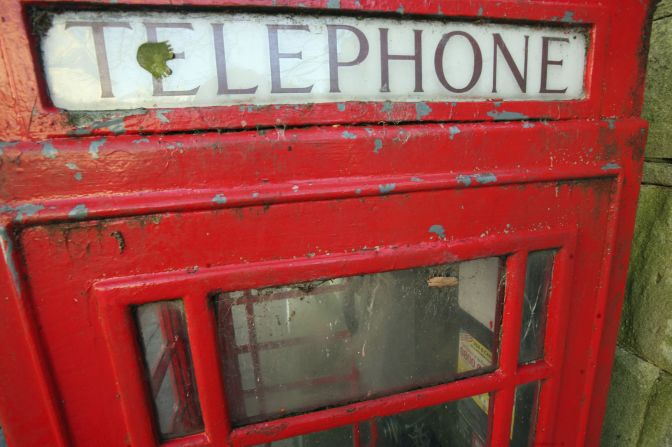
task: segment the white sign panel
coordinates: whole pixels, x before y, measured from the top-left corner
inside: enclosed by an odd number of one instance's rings
[[[108,12],[66,12],[53,15],[53,25],[41,42],[43,63],[51,99],[56,107],[71,110],[97,110],[192,107],[243,104],[291,104],[360,101],[446,101],[450,102],[492,99],[517,100],[567,100],[583,98],[587,39],[585,29],[450,21],[404,20],[326,16],[218,13]]]

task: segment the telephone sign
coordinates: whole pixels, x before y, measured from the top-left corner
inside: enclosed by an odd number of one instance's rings
[[[432,21],[274,14],[170,13],[94,13],[68,12],[55,15],[52,26],[42,43],[41,50],[51,99],[57,107],[69,110],[103,110],[145,107],[195,107],[253,103],[261,105],[348,101],[394,101],[413,102],[430,100],[457,101],[496,99],[568,100],[583,98],[587,34],[585,27],[558,28],[451,21]]]

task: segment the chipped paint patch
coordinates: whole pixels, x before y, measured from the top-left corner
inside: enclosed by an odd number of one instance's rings
[[[457,177],[457,181],[458,183],[468,187],[469,186],[472,184],[472,177],[467,175],[458,175]]]
[[[327,7],[327,8],[332,9],[340,9],[340,0],[328,0]]]
[[[89,148],[88,151],[92,158],[94,159],[98,159],[99,157],[99,149],[106,143],[107,139],[108,138],[101,138],[101,139],[93,141],[89,144]]]
[[[560,20],[561,22],[566,23],[578,23],[574,16],[575,13],[572,11],[565,11],[564,15],[563,16]]]
[[[43,205],[27,204],[23,204],[25,205],[20,205],[13,209],[16,212],[15,221],[20,222],[26,217],[35,216],[37,213],[45,208]]]
[[[608,118],[603,120],[608,123],[608,127],[610,130],[614,130],[616,125],[616,119],[612,118]]]
[[[68,216],[68,217],[78,219],[82,219],[87,217],[88,215],[88,208],[83,204],[78,204],[69,211]]]
[[[445,230],[443,226],[438,224],[437,224],[430,226],[430,227],[428,231],[438,236],[439,238],[444,239],[446,238]]]
[[[619,164],[612,162],[611,162],[602,166],[601,169],[604,171],[613,170],[617,170],[621,169],[621,166]]]
[[[42,145],[42,155],[47,158],[54,159],[55,159],[58,153],[58,151],[53,145],[51,142],[43,142]]]
[[[253,198],[257,198],[261,195],[257,192],[253,192],[252,195]]]
[[[295,193],[297,193],[299,190],[299,186],[297,185],[293,185],[292,187],[292,191]]]
[[[477,173],[479,174],[465,175],[458,175],[456,179],[458,183],[462,185],[467,187],[471,186],[473,182],[483,185],[497,182],[497,178],[495,174],[491,173]]]
[[[8,205],[0,205],[0,213],[16,213],[14,217],[14,221],[20,222],[25,218],[23,217],[31,216],[36,214],[43,209],[45,209],[43,205],[26,204],[15,207]]]
[[[173,150],[178,148],[182,148],[183,146],[183,144],[178,142],[179,143],[169,144],[165,147],[170,150]]]
[[[419,102],[415,104],[416,116],[416,118],[418,121],[422,120],[425,116],[429,115],[432,111],[431,107],[424,102]]]
[[[357,188],[356,190],[355,188],[355,193],[358,195],[362,193],[362,189],[361,188]]]
[[[211,201],[217,204],[225,204],[227,201],[227,197],[222,194],[216,194]]]
[[[397,8],[396,12],[402,14],[404,14],[405,10],[403,5],[401,5]]]
[[[410,181],[417,183],[423,182],[423,179],[419,177],[411,177]]]
[[[344,112],[346,110],[346,106],[345,103],[337,103],[337,108],[340,112]]]
[[[502,111],[491,111],[486,114],[496,121],[522,120],[529,119],[529,117],[523,114],[518,112]]]
[[[482,184],[488,184],[497,182],[497,178],[494,174],[490,173],[485,173],[487,174],[477,174],[473,176],[474,179],[477,183]]]
[[[482,15],[483,17],[484,11],[483,6],[480,6],[477,12],[477,16],[481,17]]]
[[[18,142],[4,142],[0,141],[0,156],[2,156],[5,148],[14,146],[18,144]]]
[[[522,127],[525,129],[530,129],[535,127],[535,124],[531,122],[527,121],[525,122],[524,122]]]
[[[392,113],[393,109],[393,105],[392,102],[388,101],[385,101],[382,106],[382,112],[387,114]]]
[[[122,111],[118,110],[112,112],[108,111],[100,112],[77,112],[73,111],[67,112],[68,122],[74,127],[78,127],[73,131],[67,133],[77,135],[90,135],[93,130],[107,128],[112,132],[116,134],[124,133],[125,129],[124,118],[132,116],[144,115],[148,113],[148,109],[131,109],[133,110]]]
[[[74,175],[75,180],[77,181],[81,181],[83,177],[82,173],[80,172],[78,167],[75,163],[69,162],[65,164],[68,169],[78,171]]]
[[[142,138],[134,140],[131,142],[134,144],[146,143],[148,143],[151,141],[147,138]]]
[[[107,129],[116,135],[122,134],[126,132],[125,126],[124,117],[119,117],[112,119],[103,121],[95,122],[88,128],[79,128],[75,130],[74,134],[78,136],[85,135],[90,135],[93,130],[108,128]]]
[[[357,137],[355,134],[348,131],[344,131],[342,134],[342,137],[348,139],[356,139]]]
[[[157,109],[155,112],[156,116],[160,121],[162,123],[167,124],[165,123],[170,123],[170,119],[166,116],[165,115],[169,113],[172,113],[172,110],[168,109]]]
[[[382,148],[383,148],[383,144],[382,139],[378,138],[374,140],[374,153],[379,153]]]
[[[450,140],[454,140],[455,135],[456,135],[462,132],[460,130],[457,126],[451,126],[449,129],[449,138]]]
[[[21,290],[21,285],[19,273],[14,262],[13,253],[14,251],[13,242],[5,227],[0,227],[0,249],[2,250],[3,258],[13,280],[17,291],[20,296]]]
[[[388,184],[380,184],[379,186],[379,190],[380,194],[388,194],[392,192],[396,188],[396,184],[395,183],[392,183]]]
[[[393,138],[393,141],[398,142],[402,144],[405,144],[409,141],[410,137],[410,133],[403,129],[400,129],[397,137]]]
[[[126,248],[126,244],[125,239],[122,232],[120,231],[114,231],[109,234],[117,241],[117,242],[119,249],[119,253],[122,254]]]

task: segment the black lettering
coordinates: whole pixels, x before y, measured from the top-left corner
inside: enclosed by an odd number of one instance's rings
[[[519,87],[523,93],[527,92],[528,59],[529,35],[525,35],[524,66],[522,74],[517,66],[508,48],[499,33],[494,33],[493,36],[494,45],[493,64],[493,87],[492,92],[497,93],[497,80],[498,48],[501,52]]]
[[[346,25],[327,25],[328,33],[329,62],[330,82],[330,92],[340,92],[339,84],[338,69],[340,67],[354,66],[365,60],[369,52],[369,45],[365,35],[362,31],[352,26]],[[356,36],[359,42],[359,53],[352,61],[346,62],[338,61],[337,34],[338,30],[350,31]]]
[[[104,28],[109,27],[114,27],[132,29],[128,22],[76,22],[68,21],[65,25],[65,29],[72,27],[91,27],[93,35],[94,45],[101,87],[101,98],[110,98],[114,97],[113,93],[105,42],[104,32]]]
[[[437,76],[442,85],[448,90],[454,93],[463,93],[472,89],[478,82],[482,73],[483,62],[482,53],[478,44],[474,37],[466,32],[460,31],[455,31],[443,35],[436,48],[434,63]],[[474,65],[471,79],[465,87],[461,88],[455,88],[447,81],[443,67],[443,63],[445,47],[450,39],[455,36],[460,36],[466,38],[472,48],[474,59]]]
[[[547,84],[548,82],[548,68],[550,65],[563,66],[563,60],[549,60],[549,42],[564,42],[569,43],[569,38],[563,38],[543,36],[542,39],[542,49],[541,72],[541,80],[540,93],[565,93],[568,88],[560,89],[549,89]]]
[[[188,29],[193,30],[193,26],[189,23],[144,23],[146,29],[148,42],[158,43],[157,30],[158,28],[179,29]],[[156,77],[152,77],[153,85],[153,96],[180,96],[195,95],[198,91],[200,87],[196,87],[190,90],[182,90],[168,91],[164,90],[162,79],[157,79]],[[174,53],[174,59],[185,59],[184,51],[179,53]]]
[[[280,58],[287,58],[302,59],[302,52],[292,53],[283,53],[279,52],[279,47],[278,30],[294,30],[309,31],[308,25],[267,25],[268,33],[270,62],[272,86],[271,93],[307,93],[311,92],[313,85],[307,87],[293,88],[286,88],[281,86],[280,69]]]
[[[422,81],[422,39],[421,41],[422,30],[414,30],[414,55],[389,55],[388,28],[380,28],[381,50],[381,92],[390,92],[389,69],[389,60],[409,60],[415,62],[415,85],[414,92],[423,92]]]
[[[241,88],[237,89],[229,88],[228,84],[226,60],[223,33],[223,24],[212,24],[216,64],[218,83],[217,95],[230,94],[254,94],[257,90],[258,86],[247,88]]]

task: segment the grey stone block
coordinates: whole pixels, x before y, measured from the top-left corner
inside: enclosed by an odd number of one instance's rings
[[[672,17],[654,21],[652,30],[643,115],[650,123],[650,128],[646,156],[652,158],[672,158],[672,103]]]
[[[620,344],[665,371],[672,374],[672,188],[643,185],[641,191],[629,276],[620,335]]]
[[[661,0],[658,4],[656,9],[654,13],[654,20],[657,20],[672,16],[672,0]]]
[[[602,447],[632,447],[637,445],[645,420],[649,400],[654,386],[659,376],[659,369],[621,348],[617,348],[612,374],[611,385],[606,415],[602,433]]]
[[[672,447],[672,375],[662,372],[661,375],[654,385],[650,398],[648,410],[647,410],[639,442],[639,447]]]
[[[645,162],[644,167],[642,183],[651,185],[668,186],[672,186],[672,163],[654,162]]]

